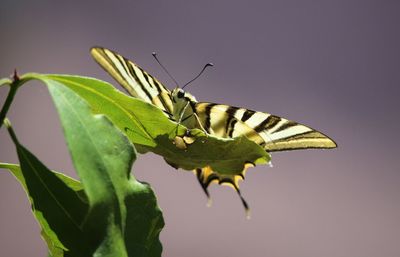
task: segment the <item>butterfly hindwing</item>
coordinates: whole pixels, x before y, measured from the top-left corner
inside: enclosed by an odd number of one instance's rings
[[[207,133],[224,138],[232,138],[241,136],[245,136],[261,146],[268,152],[273,151],[281,151],[298,149],[317,148],[332,148],[336,147],[336,143],[325,135],[311,128],[295,122],[270,114],[226,105],[200,102],[195,104],[195,112]],[[254,164],[248,164],[241,173],[234,175],[223,175],[219,174],[208,167],[196,169],[195,173],[203,189],[209,198],[209,194],[207,188],[213,182],[230,185],[237,191],[246,209],[248,208],[246,203],[241,195],[239,188],[239,181],[245,178],[245,173],[248,167],[254,166]]]
[[[239,174],[235,175],[231,175],[219,174],[213,171],[209,166],[202,168],[198,168],[194,170],[194,172],[207,197],[210,202],[210,195],[208,190],[208,186],[212,183],[217,183],[223,185],[227,185],[233,188],[238,194],[246,211],[247,217],[249,217],[249,213],[250,209],[246,201],[243,197],[239,188],[239,181],[245,179],[245,173],[249,167],[254,167],[254,164],[248,163],[245,166],[243,171]]]

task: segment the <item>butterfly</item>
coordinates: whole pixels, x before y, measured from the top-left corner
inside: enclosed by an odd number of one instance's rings
[[[184,125],[190,130],[195,128],[203,130],[206,134],[224,138],[232,138],[244,136],[263,147],[267,152],[317,148],[333,148],[338,147],[334,141],[320,132],[309,127],[272,114],[221,104],[202,102],[198,102],[195,97],[178,86],[171,91],[155,78],[133,62],[113,51],[102,47],[93,47],[90,52],[96,62],[118,82],[131,96],[139,98],[160,108],[171,121]],[[201,186],[210,200],[208,189],[209,185],[214,182],[231,186],[236,190],[247,212],[249,206],[242,196],[239,187],[239,181],[244,179],[246,170],[256,165],[247,162],[244,169],[240,174],[232,175],[220,174],[214,171],[209,166],[196,168],[194,171]],[[181,142],[185,148],[185,142]]]

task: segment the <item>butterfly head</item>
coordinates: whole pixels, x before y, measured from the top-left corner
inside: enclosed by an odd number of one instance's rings
[[[195,122],[193,114],[193,107],[197,101],[196,100],[190,93],[185,92],[182,88],[178,87],[176,87],[171,93],[171,99],[173,103],[173,114],[175,121],[178,121],[178,123],[182,123],[182,125],[192,128],[196,126],[194,122]]]
[[[184,104],[184,105],[188,102],[197,102],[195,98],[189,93],[183,90],[182,88],[176,87],[171,93],[172,101],[177,104]]]

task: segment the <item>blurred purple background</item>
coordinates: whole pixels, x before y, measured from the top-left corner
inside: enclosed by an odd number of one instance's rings
[[[205,197],[192,172],[176,171],[154,154],[140,156],[133,169],[137,178],[152,183],[167,223],[161,234],[165,257],[187,256],[318,257],[353,257],[400,256],[400,172],[398,163],[400,92],[400,1],[255,1],[151,1],[28,1],[2,0],[0,16],[1,45],[0,50],[0,76],[8,76],[16,67],[20,73],[31,72],[76,74],[92,76],[116,83],[90,58],[89,49],[93,44],[112,48],[138,63],[170,88],[174,86],[151,56],[151,51],[157,51],[160,58],[180,83],[188,82],[208,61],[216,64],[205,75],[187,88],[198,100],[235,105],[276,114],[317,128],[337,141],[339,148],[334,150],[295,151],[273,154],[273,168],[262,166],[250,170],[242,187],[242,192],[252,208],[252,220],[246,220],[242,206],[235,192],[227,187],[212,186],[213,207],[207,209]],[[19,91],[8,115],[21,141],[50,168],[75,176],[56,112],[45,87],[31,83]],[[20,185],[8,172],[0,170],[0,256],[46,256],[46,246],[39,236],[40,231],[30,211],[30,206]],[[18,162],[14,148],[4,128],[0,132],[0,162]],[[3,87],[0,91],[0,102],[4,102],[8,90]]]

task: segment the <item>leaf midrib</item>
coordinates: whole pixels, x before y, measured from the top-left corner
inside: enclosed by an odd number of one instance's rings
[[[106,163],[104,159],[102,153],[101,155],[97,145],[98,144],[94,144],[94,141],[92,136],[84,125],[85,124],[75,110],[75,109],[65,97],[64,93],[61,93],[64,103],[66,103],[71,109],[75,117],[76,117],[80,124],[83,129],[84,133],[85,133],[87,138],[90,140],[91,144],[94,148],[96,152],[96,155],[100,157],[99,158],[104,168],[105,166],[107,171],[108,170],[108,166],[104,164]],[[114,194],[118,200],[120,200],[118,194],[114,193],[116,192],[116,189],[113,183],[110,183],[113,190]],[[112,180],[110,177],[108,172],[106,172],[106,176],[108,177],[109,181],[113,181]]]

